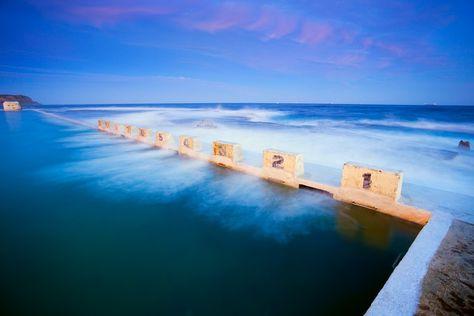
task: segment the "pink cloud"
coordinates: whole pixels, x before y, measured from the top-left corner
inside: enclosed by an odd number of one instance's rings
[[[334,59],[333,63],[342,66],[357,66],[359,65],[366,60],[366,56],[362,54],[356,53],[351,53],[339,57],[335,59]]]
[[[353,43],[357,36],[357,32],[353,30],[349,29],[343,29],[340,31],[340,35],[341,37],[343,42],[346,43],[350,44]]]
[[[249,25],[245,26],[246,29],[260,32],[264,34],[264,39],[278,39],[287,35],[295,31],[298,25],[298,17],[294,15],[286,13],[279,9],[275,7],[271,6],[263,6],[258,14],[258,18]]]
[[[162,19],[176,27],[211,33],[223,32],[236,30],[247,33],[257,39],[265,41],[285,40],[291,42],[292,54],[299,50],[320,59],[318,63],[353,66],[365,63],[373,63],[381,59],[380,67],[388,67],[395,59],[418,64],[440,64],[444,62],[441,58],[429,50],[430,46],[421,44],[419,38],[400,38],[394,33],[375,31],[371,28],[365,28],[357,18],[355,23],[345,16],[338,17],[326,14],[310,14],[297,10],[299,5],[264,4],[257,2],[234,0],[229,1],[203,0],[77,0],[73,1],[55,0],[27,0],[48,15],[71,23],[89,25],[99,28],[106,27],[120,27],[120,22],[153,17]],[[397,18],[404,9],[396,7],[392,9]],[[370,60],[364,60],[370,55]]]
[[[97,27],[107,24],[114,24],[120,21],[136,17],[146,16],[165,15],[173,12],[174,8],[167,6],[136,7],[130,6],[74,6],[65,9],[64,13],[68,19],[72,19],[76,22],[82,21]]]
[[[379,40],[375,40],[371,38],[364,38],[361,43],[362,43],[363,48],[367,49],[374,48],[382,50],[391,54],[397,57],[402,57],[407,55],[408,53],[408,49],[407,49],[403,46],[399,44],[386,42],[384,41]]]
[[[234,3],[225,3],[211,10],[211,14],[208,12],[201,12],[206,14],[204,18],[197,16],[192,17],[192,19],[187,18],[186,20],[183,20],[183,24],[188,27],[191,28],[212,33],[236,27],[241,27],[246,24],[251,20],[251,9],[247,5]]]
[[[403,46],[396,44],[391,43],[377,42],[376,45],[377,47],[386,51],[398,57],[401,57],[407,55],[407,51]]]
[[[300,43],[315,45],[320,43],[328,39],[333,32],[333,28],[328,24],[318,23],[319,22],[306,21],[303,25],[299,36],[297,40]]]

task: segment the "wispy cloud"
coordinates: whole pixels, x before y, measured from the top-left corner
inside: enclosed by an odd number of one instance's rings
[[[194,15],[187,15],[180,18],[182,24],[186,27],[200,30],[213,33],[214,32],[225,30],[232,28],[239,28],[241,27],[250,21],[252,13],[251,8],[247,5],[231,2],[226,2],[226,3],[209,8],[205,11],[201,11]]]
[[[124,20],[145,16],[151,16],[166,15],[171,13],[175,10],[172,6],[161,6],[143,7],[97,6],[74,6],[65,8],[65,12],[64,13],[68,15],[68,18],[76,19],[76,21],[84,21],[98,27],[108,24],[108,25],[117,23]]]
[[[387,4],[376,2],[371,3],[369,13],[362,6],[365,1],[356,1],[352,4],[338,4],[331,1],[322,1],[311,5],[312,11],[306,12],[297,3],[281,2],[270,4],[260,2],[240,1],[184,0],[171,1],[152,0],[103,0],[99,1],[79,0],[72,2],[53,0],[30,0],[34,5],[55,17],[71,23],[88,25],[98,28],[119,28],[122,22],[155,17],[175,28],[214,34],[228,32],[232,37],[232,32],[247,32],[262,41],[284,41],[314,49],[313,54],[321,54],[321,47],[331,47],[334,51],[334,56],[326,59],[340,65],[359,65],[368,61],[367,55],[372,55],[373,62],[388,68],[394,59],[417,63],[439,62],[439,58],[419,55],[422,47],[426,50],[426,44],[421,45],[418,38],[405,32],[406,39],[400,39],[395,31],[387,32],[387,25],[393,27],[415,22],[417,16],[435,16],[439,20],[453,19],[451,14],[440,14],[444,10],[424,11],[412,3],[397,3]],[[348,53],[355,50],[363,51],[363,54]]]
[[[328,24],[309,21],[304,23],[301,32],[297,39],[297,41],[301,43],[314,45],[322,42],[328,39],[333,33],[333,27]]]

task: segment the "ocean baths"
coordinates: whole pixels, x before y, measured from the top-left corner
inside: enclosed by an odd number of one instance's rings
[[[377,211],[408,221],[421,225],[425,225],[431,217],[431,213],[422,209],[398,203],[402,188],[403,173],[399,171],[388,171],[364,166],[352,163],[344,164],[340,188],[304,179],[304,164],[302,155],[269,149],[263,151],[263,168],[243,164],[242,148],[239,144],[220,141],[214,141],[212,155],[207,155],[201,152],[202,146],[200,140],[194,137],[185,135],[179,136],[178,148],[174,148],[171,134],[166,132],[156,132],[153,137],[151,128],[136,128],[130,125],[125,125],[125,130],[123,134],[117,129],[118,124],[103,120],[98,120],[98,130],[104,131],[134,139],[141,142],[175,151],[183,155],[211,162],[223,167],[253,175],[274,182],[295,188],[305,187],[328,193],[335,199],[344,202],[357,205]],[[137,130],[137,135],[133,136],[133,129]]]

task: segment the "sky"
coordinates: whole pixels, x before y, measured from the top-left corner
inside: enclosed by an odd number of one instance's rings
[[[197,102],[285,102],[320,103],[418,104],[474,105],[474,0],[455,1],[313,0],[274,1],[152,0],[28,0],[20,1],[0,0],[0,94],[25,94],[44,104],[144,103]]]

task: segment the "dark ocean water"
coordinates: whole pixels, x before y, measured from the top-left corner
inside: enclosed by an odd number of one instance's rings
[[[0,167],[1,208],[0,213],[0,314],[13,315],[304,315],[324,314],[359,315],[365,311],[417,234],[419,227],[357,207],[345,205],[312,191],[287,189],[280,186],[115,137],[26,110],[19,113],[0,113],[2,160]],[[473,176],[470,153],[460,152],[456,147],[458,138],[469,139],[473,134],[473,108],[275,105],[214,105],[41,106],[44,111],[93,125],[99,117],[170,131],[175,135],[191,133],[202,139],[206,151],[211,139],[221,139],[243,143],[245,158],[258,166],[261,150],[267,146],[303,152],[307,166],[306,176],[327,182],[337,182],[341,161],[352,160],[390,167],[417,172],[408,176],[403,199],[420,203],[428,201],[440,210],[451,210],[452,204],[437,203],[440,194],[457,197],[455,202],[464,207],[462,214],[468,217],[472,199],[468,185]],[[212,119],[217,129],[195,128],[195,121]],[[438,172],[444,175],[444,181],[427,186]],[[430,162],[439,162],[430,169]]]

